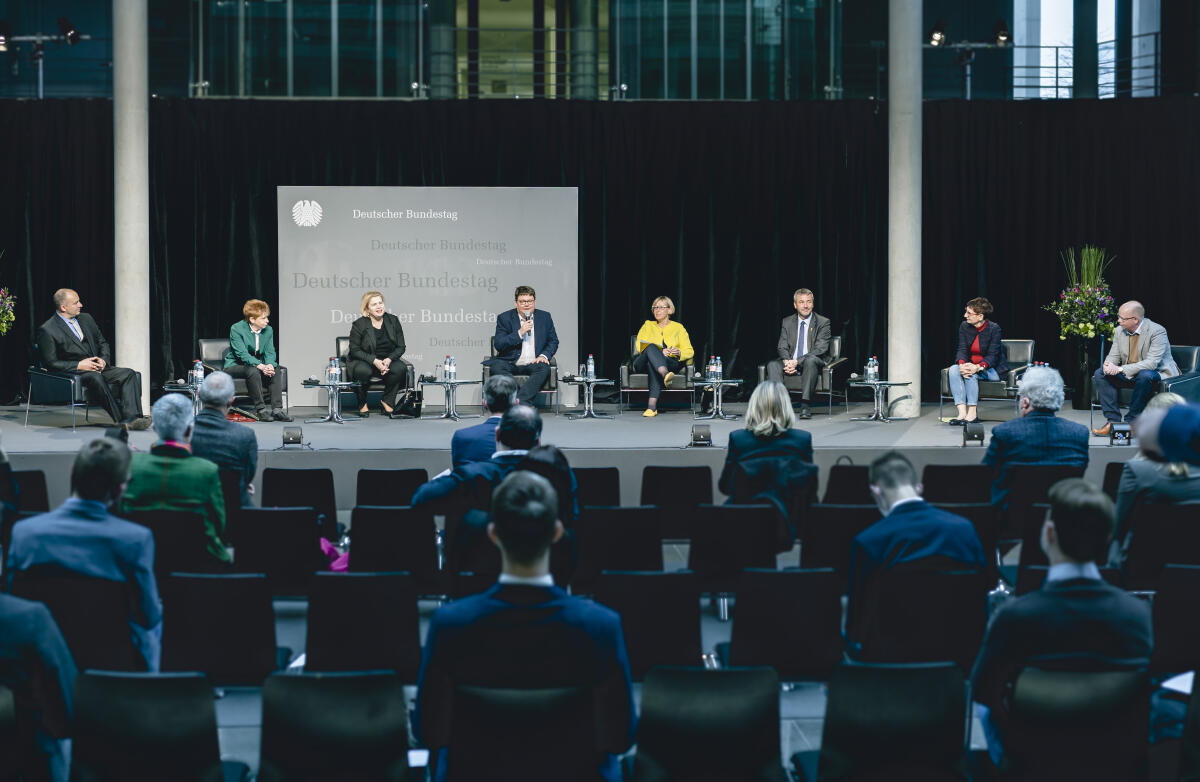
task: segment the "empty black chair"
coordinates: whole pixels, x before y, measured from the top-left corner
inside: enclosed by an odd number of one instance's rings
[[[822,501],[827,504],[854,505],[874,505],[874,499],[869,488],[869,471],[866,465],[836,464],[830,468]]]
[[[271,675],[262,688],[262,723],[258,782],[337,780],[351,782],[403,782],[408,778],[408,714],[401,679],[392,673],[378,672],[370,673],[307,673],[300,675]]]
[[[445,519],[444,572],[452,574],[470,572],[495,582],[501,572],[501,560],[499,550],[486,534],[487,514],[480,510],[470,510],[462,517],[448,514]]]
[[[422,467],[410,469],[360,469],[357,474],[356,505],[381,506],[406,506],[411,505],[412,498],[418,488],[429,480],[428,471]]]
[[[135,511],[124,513],[127,518],[150,529],[154,537],[154,568],[156,580],[160,583],[171,572],[217,572],[222,566],[207,551],[208,540],[204,514],[185,511],[155,510],[151,511]]]
[[[584,506],[575,527],[579,558],[571,583],[573,594],[592,594],[596,581],[603,570],[626,571],[660,571],[664,568],[658,508],[653,506],[618,507],[602,506]]]
[[[202,671],[217,686],[258,685],[283,662],[276,648],[275,619],[270,588],[265,576],[258,574],[188,574],[171,576],[161,586],[164,608],[162,670],[167,671]]]
[[[1017,676],[1004,726],[1004,761],[1001,778],[1017,780],[1144,780],[1147,768],[1149,705],[1149,681],[1145,670],[1049,670],[1027,667]]]
[[[641,680],[649,669],[656,665],[693,665],[701,663],[700,609],[699,588],[694,574],[685,570],[667,573],[604,572],[596,583],[595,600],[620,614],[633,680]]]
[[[658,505],[661,509],[662,536],[666,539],[676,540],[688,538],[690,529],[690,515],[697,505],[713,502],[713,485],[712,472],[709,466],[665,466],[651,465],[643,468],[639,505]]]
[[[242,508],[241,493],[241,484],[242,476],[240,472],[230,469],[219,469],[219,475],[226,514],[226,540],[232,540],[230,534],[231,526],[230,521],[236,510]]]
[[[352,511],[350,532],[351,544],[349,566],[350,572],[393,572],[406,571],[412,574],[419,594],[428,595],[444,592],[438,568],[437,530],[432,514],[426,510],[407,507],[357,506]]]
[[[1107,495],[1115,502],[1117,497],[1121,477],[1125,464],[1124,460],[1119,462],[1110,462],[1105,465],[1102,487],[1103,491]]]
[[[617,736],[605,743],[598,734],[603,726],[599,725],[591,685],[540,689],[491,688],[461,684],[455,686],[448,743],[447,778],[450,782],[458,780],[508,779],[551,780],[595,779],[604,749],[614,754],[624,751],[627,740]]]
[[[926,501],[934,504],[951,503],[980,503],[989,501],[991,485],[994,479],[994,471],[991,466],[979,464],[929,464],[924,467],[922,473],[923,496]]]
[[[998,577],[999,554],[998,549],[999,517],[994,507],[990,503],[981,501],[969,503],[934,503],[937,508],[963,517],[971,522],[981,543],[986,559],[985,576],[989,584],[996,584]]]
[[[320,533],[317,523],[317,513],[310,507],[278,508],[280,507],[242,509],[239,522],[238,542],[235,548],[235,567],[241,573],[261,573],[267,576],[273,593],[277,595],[305,595],[313,573],[319,570],[327,570],[328,564],[320,549]]]
[[[736,780],[743,782],[787,782],[780,751],[779,677],[771,667],[706,670],[699,668],[658,667],[648,672],[643,687],[632,778],[634,782],[665,782],[669,780],[709,782]]]
[[[147,671],[148,663],[131,638],[130,623],[133,600],[132,590],[127,583],[80,575],[52,566],[40,566],[14,574],[11,591],[15,596],[44,603],[55,619],[79,670],[91,669],[136,672]]]
[[[1038,566],[1048,566],[1048,561],[1044,552],[1041,547],[1041,534],[1046,515],[1050,507],[1048,503],[1035,503],[1025,507],[1021,521],[1021,538],[1022,544],[1018,564],[1019,568]]]
[[[321,517],[321,534],[330,541],[336,541],[338,537],[337,520],[337,509],[332,470],[325,468],[297,469],[292,468],[265,468],[262,473],[261,507],[297,508],[306,506],[314,508]]]
[[[34,511],[43,512],[50,511],[46,478],[42,470],[15,470],[11,473],[17,484],[20,494],[20,506],[23,511]]]
[[[859,779],[907,779],[937,782],[944,780],[965,780],[964,747],[967,708],[965,680],[958,666],[950,662],[933,663],[887,664],[842,663],[830,679],[820,751],[799,752],[792,758],[800,779],[808,782]]]
[[[800,566],[805,569],[820,568],[833,568],[844,574],[848,569],[853,538],[882,518],[876,505],[834,505],[819,503],[810,506],[801,535]]]
[[[1144,590],[1155,589],[1164,566],[1168,564],[1200,564],[1200,500],[1173,504],[1162,503],[1138,505],[1132,510],[1130,522],[1131,537],[1123,569],[1126,588]]]
[[[1059,481],[1067,478],[1083,476],[1084,468],[1080,466],[1053,464],[1018,464],[1010,467],[1007,474],[1007,484],[1010,490],[1008,497],[1008,509],[1002,520],[1002,525],[999,537],[1003,539],[1016,539],[1022,536],[1023,522],[1028,516],[1030,505],[1048,503],[1049,488]]]
[[[938,571],[920,569],[918,561],[913,567],[901,566],[878,572],[852,599],[851,614],[847,621],[847,636],[859,646],[858,660],[878,662],[933,662],[951,660],[959,663],[964,676],[970,671],[979,649],[987,623],[986,596],[989,585],[982,573],[976,570]]]
[[[717,644],[716,651],[723,666],[772,666],[784,681],[827,680],[843,655],[841,595],[845,587],[845,579],[832,569],[800,570],[746,569],[739,577],[736,589],[737,601],[730,642]]]
[[[1154,645],[1149,669],[1156,673],[1176,673],[1200,668],[1200,624],[1195,620],[1200,614],[1200,565],[1167,565],[1162,571],[1152,605],[1154,633]]]
[[[416,683],[421,653],[418,623],[417,596],[412,577],[406,573],[319,573],[313,580],[308,603],[305,671],[395,671],[405,683]]]
[[[128,780],[132,782],[157,782],[161,780],[248,780],[247,764],[220,759],[213,691],[206,678],[200,673],[138,674],[89,671],[78,675],[75,692],[71,779],[75,781]]]
[[[716,596],[718,603],[718,615],[723,620],[728,619],[728,597],[733,591],[743,568],[773,568],[776,563],[776,540],[778,524],[778,512],[774,507],[763,505],[700,505],[691,519],[692,528],[687,568],[695,573],[701,590]]]
[[[1185,721],[1180,742],[1178,761],[1178,782],[1197,782],[1200,778],[1200,687],[1193,686],[1188,702]]]
[[[620,475],[618,467],[597,467],[589,468],[573,467],[577,482],[577,497],[581,508],[589,506],[615,506],[620,505]]]

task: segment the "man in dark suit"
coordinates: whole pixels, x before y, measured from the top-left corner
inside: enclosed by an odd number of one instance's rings
[[[997,475],[991,489],[991,503],[1002,511],[1007,510],[1010,489],[1008,472],[1016,464],[1047,464],[1076,465],[1085,469],[1088,463],[1089,432],[1085,426],[1056,416],[1064,401],[1063,379],[1057,370],[1047,367],[1033,367],[1025,372],[1019,386],[1018,412],[1020,417],[995,426],[992,431],[992,438],[981,463],[994,467]]]
[[[527,376],[518,393],[518,399],[523,404],[530,404],[543,387],[550,373],[550,360],[556,353],[559,343],[550,313],[536,309],[536,292],[531,286],[518,286],[515,291],[515,308],[501,313],[497,317],[493,342],[496,355],[483,361],[494,374],[522,375]]]
[[[851,550],[846,628],[852,652],[857,652],[857,639],[864,637],[864,625],[872,620],[860,603],[867,602],[872,579],[882,571],[900,566],[928,568],[932,570],[981,569],[986,565],[985,553],[974,527],[967,519],[936,508],[922,499],[915,469],[907,458],[892,450],[875,459],[869,467],[870,490],[884,518],[855,536]]]
[[[142,430],[148,428],[150,420],[142,416],[140,384],[135,370],[110,365],[111,349],[91,315],[83,314],[80,298],[74,290],[64,288],[56,291],[53,297],[56,313],[39,327],[38,344],[42,365],[49,370],[79,374],[87,395],[103,406],[115,422],[128,425],[129,429]]]
[[[517,383],[511,375],[500,374],[492,375],[484,385],[482,394],[484,406],[490,415],[484,422],[457,430],[452,437],[451,446],[452,467],[457,468],[468,462],[483,461],[490,459],[495,450],[495,430],[503,414],[517,402]]]
[[[129,480],[131,457],[128,447],[114,438],[102,437],[84,443],[75,459],[71,474],[72,496],[56,510],[20,521],[14,527],[4,571],[7,589],[17,573],[42,566],[53,566],[85,576],[130,584],[130,613],[128,618],[131,637],[145,659],[150,672],[158,672],[161,635],[162,609],[154,574],[154,539],[149,528],[111,515],[108,507],[117,501]]]
[[[419,741],[437,752],[436,774],[442,780],[458,753],[470,754],[471,747],[449,747],[449,710],[457,684],[510,688],[541,688],[592,686],[598,723],[604,729],[603,751],[585,764],[596,771],[594,778],[615,782],[621,778],[614,754],[624,751],[632,741],[635,720],[629,664],[618,614],[589,600],[571,596],[554,584],[549,571],[549,546],[565,532],[557,517],[558,499],[548,480],[525,470],[509,474],[494,493],[488,535],[501,551],[502,571],[498,583],[484,593],[458,600],[437,610],[431,620],[424,648],[418,684],[414,731]],[[588,777],[564,774],[563,779]]]
[[[1124,665],[1147,666],[1153,645],[1150,605],[1103,581],[1096,562],[1105,555],[1113,528],[1113,503],[1103,492],[1078,477],[1056,483],[1049,492],[1050,506],[1039,540],[1050,564],[1042,589],[1007,602],[994,614],[971,674],[972,690],[985,731],[992,760],[999,766],[1003,756],[1003,704],[1005,689],[1025,665],[1049,659],[1060,665],[1074,656],[1093,665],[1098,661],[1110,661]]]
[[[222,470],[230,470],[238,473],[242,508],[250,506],[254,487],[253,482],[257,468],[258,443],[254,432],[247,426],[228,420],[227,415],[234,398],[234,382],[232,376],[218,370],[206,376],[200,386],[199,395],[204,407],[195,417],[191,445],[193,455],[205,458],[214,463]]]
[[[801,288],[794,292],[793,303],[796,313],[783,319],[777,347],[778,358],[771,360],[766,367],[768,378],[782,383],[785,376],[799,376],[801,383],[801,405],[800,418],[811,419],[810,406],[820,371],[827,363],[831,332],[829,319],[813,312],[814,298],[812,290]]]

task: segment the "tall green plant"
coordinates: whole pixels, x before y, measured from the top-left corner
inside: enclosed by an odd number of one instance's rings
[[[1107,256],[1106,249],[1085,244],[1080,252],[1078,261],[1073,247],[1060,254],[1065,268],[1069,285],[1073,287],[1092,288],[1098,287],[1104,284],[1104,272],[1115,258]]]
[[[1060,254],[1065,268],[1069,286],[1060,293],[1059,300],[1046,305],[1044,309],[1053,312],[1060,320],[1060,339],[1064,340],[1071,336],[1087,339],[1094,338],[1112,327],[1115,304],[1109,288],[1103,277],[1104,271],[1113,259],[1108,257],[1104,248],[1085,245],[1077,257],[1074,248],[1069,248]]]

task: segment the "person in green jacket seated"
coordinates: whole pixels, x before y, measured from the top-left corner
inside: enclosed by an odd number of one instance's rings
[[[133,453],[130,479],[119,501],[119,515],[128,512],[162,510],[194,512],[204,516],[207,535],[207,551],[218,563],[229,564],[232,558],[222,539],[225,526],[225,507],[217,464],[191,454],[190,441],[193,432],[194,416],[191,400],[186,395],[173,393],[162,396],[152,407],[153,426],[160,439],[151,447],[150,453]]]
[[[282,408],[283,378],[282,367],[278,366],[272,328],[269,324],[270,309],[265,301],[250,298],[243,306],[244,320],[230,326],[230,350],[225,359],[223,370],[232,377],[244,379],[257,418],[262,421],[274,420],[288,422],[293,420]],[[269,393],[269,403],[264,395],[264,385]]]

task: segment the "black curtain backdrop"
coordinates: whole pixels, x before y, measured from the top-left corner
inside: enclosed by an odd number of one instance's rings
[[[146,307],[153,384],[184,374],[199,337],[225,335],[249,296],[272,302],[277,330],[308,314],[277,307],[276,185],[576,186],[580,187],[580,345],[612,373],[657,294],[671,295],[699,353],[720,353],[734,376],[752,380],[757,364],[770,357],[795,287],[813,288],[819,312],[831,318],[854,365],[886,350],[887,252],[887,106],[870,102],[742,103],[515,101],[402,102],[182,100],[151,100],[151,298]],[[1063,365],[1069,357],[1052,315],[1040,309],[1064,286],[1059,250],[1088,243],[1100,244],[1119,257],[1108,273],[1117,298],[1139,297],[1179,344],[1200,340],[1189,316],[1198,277],[1192,234],[1200,216],[1200,99],[1180,98],[1109,101],[937,102],[925,106],[923,303],[912,319],[922,327],[924,398],[936,399],[937,370],[950,362],[963,302],[977,295],[989,296],[1006,335],[1038,339],[1038,358]],[[0,396],[7,400],[24,388],[24,366],[38,325],[52,314],[50,295],[59,286],[73,287],[113,341],[113,179],[111,101],[0,101],[0,282],[20,296],[14,330],[0,341]],[[358,293],[350,291],[340,306],[356,307]],[[292,367],[298,378],[319,368]]]

